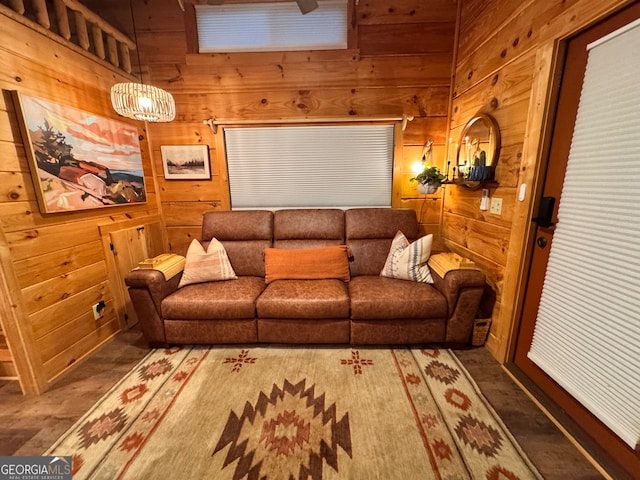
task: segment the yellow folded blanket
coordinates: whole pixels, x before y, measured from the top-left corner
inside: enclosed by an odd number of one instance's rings
[[[185,263],[185,257],[180,255],[170,253],[166,253],[141,261],[138,265],[137,269],[154,269],[162,272],[166,280],[168,280],[182,271],[183,271]]]
[[[478,270],[478,269],[473,261],[465,258],[453,252],[448,252],[446,253],[440,253],[431,256],[428,261],[429,267],[434,271],[442,278],[444,277],[446,273],[452,270],[463,269],[473,269]]]

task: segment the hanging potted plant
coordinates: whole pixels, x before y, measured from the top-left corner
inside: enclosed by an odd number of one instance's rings
[[[423,194],[432,194],[439,188],[446,177],[441,172],[438,167],[426,164],[422,172],[418,173],[416,176],[411,178],[410,181],[414,181],[418,182],[418,191]]]

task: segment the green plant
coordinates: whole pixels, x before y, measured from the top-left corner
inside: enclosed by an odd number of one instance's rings
[[[410,181],[415,181],[422,184],[427,184],[432,185],[438,187],[442,184],[443,180],[446,178],[444,174],[442,174],[439,168],[430,164],[426,164],[422,172],[418,173],[415,177],[410,178]]]

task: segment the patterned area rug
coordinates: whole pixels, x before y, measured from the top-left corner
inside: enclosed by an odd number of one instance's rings
[[[508,480],[541,478],[494,412],[453,353],[447,350],[366,348],[226,347],[154,349],[45,454],[73,456],[73,479],[142,479],[161,478],[184,479],[388,479],[467,479]]]

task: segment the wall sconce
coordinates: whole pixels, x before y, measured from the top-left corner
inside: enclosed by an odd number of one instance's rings
[[[433,143],[434,143],[433,139],[428,139],[423,148],[422,156],[422,160],[421,160],[423,164],[426,163],[432,164],[433,152]]]
[[[423,148],[421,161],[415,161],[412,165],[412,172],[414,176],[410,178],[410,182],[416,181],[418,184],[417,189],[419,193],[426,194],[434,194],[441,185],[448,182],[448,166],[447,169],[447,176],[444,175],[437,166],[433,165],[433,139],[428,139],[425,143]]]
[[[412,163],[411,170],[413,174],[418,174],[424,169],[426,164],[432,164],[433,150],[433,139],[429,139],[424,144],[422,153],[421,160],[417,160]]]

